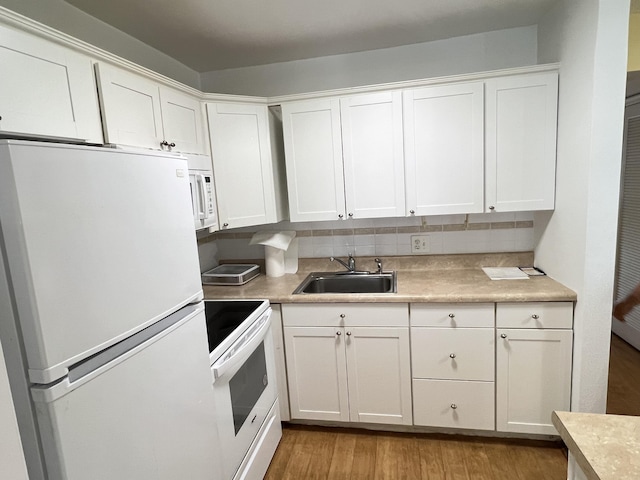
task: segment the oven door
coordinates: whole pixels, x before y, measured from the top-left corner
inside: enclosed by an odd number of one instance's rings
[[[271,309],[269,308],[211,367],[214,383],[214,392],[219,433],[223,452],[223,467],[226,479],[232,479],[277,397],[273,340],[270,330],[270,321]]]

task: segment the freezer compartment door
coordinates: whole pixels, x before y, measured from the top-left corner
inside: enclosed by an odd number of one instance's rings
[[[67,367],[133,334],[192,301],[202,299],[195,233],[193,227],[187,161],[174,155],[149,152],[127,152],[106,148],[14,141],[0,141],[0,224],[9,265],[11,285],[15,297],[28,360],[30,379],[36,383],[49,383],[65,375]]]
[[[209,365],[208,349],[204,314],[201,309],[196,314],[168,328],[146,342],[113,361],[113,365],[100,366],[95,372],[89,372],[78,381],[81,385],[77,388],[67,388],[68,393],[60,395],[60,390],[49,396],[40,386],[35,388],[34,397],[48,473],[51,480],[93,480],[134,479],[173,480],[181,478],[192,480],[207,480],[221,478],[219,461],[220,447],[216,429],[214,400]]]

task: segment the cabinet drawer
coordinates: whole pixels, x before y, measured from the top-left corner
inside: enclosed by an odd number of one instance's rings
[[[410,316],[411,326],[448,327],[461,327],[465,328],[484,327],[494,327],[494,314],[495,306],[493,303],[481,304],[422,304],[412,303],[410,307]]]
[[[498,328],[539,328],[562,329],[571,329],[573,320],[573,302],[532,302],[530,303],[498,303],[496,309],[496,324]]]
[[[494,381],[494,330],[489,328],[479,329],[448,329],[417,327],[411,327],[412,377],[420,378]]]
[[[413,379],[414,425],[485,430],[495,430],[494,397],[494,382],[434,380]]]
[[[334,304],[286,304],[282,305],[283,322],[284,326],[343,326],[347,327],[366,326],[370,327],[381,326],[408,326],[408,305],[401,303],[394,304],[376,303],[361,304],[353,303],[336,303]]]

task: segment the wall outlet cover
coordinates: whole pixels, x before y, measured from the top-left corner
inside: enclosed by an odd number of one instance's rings
[[[418,254],[424,254],[429,253],[430,249],[429,235],[411,235],[411,252]]]

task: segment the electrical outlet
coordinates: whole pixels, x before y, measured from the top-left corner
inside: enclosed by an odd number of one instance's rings
[[[411,235],[411,253],[424,254],[429,253],[430,249],[429,236],[427,235]]]

